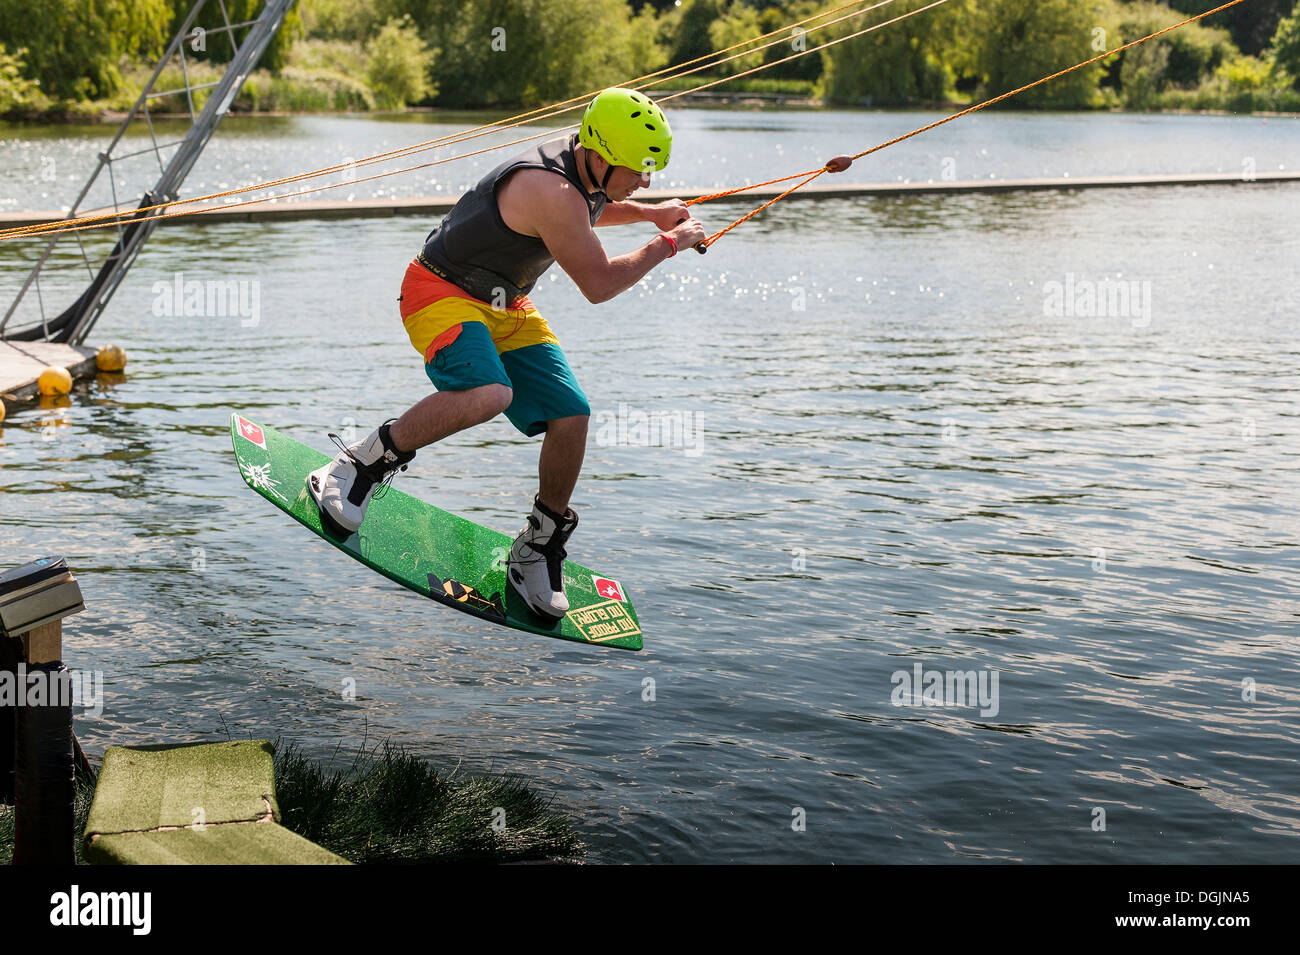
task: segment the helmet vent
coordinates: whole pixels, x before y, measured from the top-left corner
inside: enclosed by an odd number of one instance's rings
[[[642,111],[638,110],[631,114],[631,118],[636,118],[640,116]]]
[[[662,150],[658,147],[653,145],[648,147],[649,150],[657,153]]]
[[[650,123],[646,123],[644,124],[647,129],[651,131],[655,131],[656,127]]]

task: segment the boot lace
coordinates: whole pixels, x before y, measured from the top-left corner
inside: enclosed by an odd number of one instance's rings
[[[544,560],[547,566],[549,581],[553,590],[560,592],[563,588],[562,574],[563,564],[568,555],[564,545],[567,539],[567,534],[562,534],[558,528],[544,545],[528,541],[523,545],[539,556],[523,557],[519,558],[518,563],[534,564]],[[530,526],[532,521],[530,516]]]
[[[333,432],[327,435],[340,451],[352,461],[357,471],[359,479],[364,479],[371,485],[378,485],[374,490],[372,499],[377,500],[384,497],[393,479],[399,471],[407,471],[407,464],[402,464],[386,469],[382,467],[383,457],[373,464],[368,465],[364,463],[345,445],[340,437]]]

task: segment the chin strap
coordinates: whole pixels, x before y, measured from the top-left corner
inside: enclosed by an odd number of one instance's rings
[[[606,194],[607,186],[615,165],[607,162],[607,170],[605,175],[599,186],[599,190],[602,194]],[[584,152],[584,164],[590,180],[594,184],[597,180],[590,167],[590,151]]]

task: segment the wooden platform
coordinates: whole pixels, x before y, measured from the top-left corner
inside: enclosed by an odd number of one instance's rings
[[[839,182],[832,174],[791,194],[790,200],[805,200],[1038,191],[1048,191],[1183,186],[1242,186],[1300,182],[1300,172],[1276,171],[1258,173],[1254,179],[1245,181],[1240,173],[1225,173],[992,180],[953,182],[865,183]],[[229,209],[217,208],[203,213],[162,220],[164,226],[239,221],[284,221],[305,219],[374,218],[401,216],[442,217],[460,196],[428,196],[390,199],[276,201]],[[51,211],[0,212],[0,229],[58,221],[66,214]],[[685,190],[651,189],[635,194],[636,201],[654,202],[672,198],[691,199],[712,190]],[[787,184],[751,190],[723,201],[755,206],[779,194],[791,185]],[[177,212],[192,207],[177,206]]]
[[[74,379],[94,373],[96,349],[58,344],[35,342],[14,342],[0,341],[0,398],[8,402],[18,401],[36,394],[38,377],[45,367],[52,365],[66,368]]]

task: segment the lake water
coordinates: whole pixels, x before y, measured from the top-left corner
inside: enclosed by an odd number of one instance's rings
[[[732,232],[705,256],[679,255],[614,302],[591,307],[557,269],[533,296],[561,339],[597,415],[575,506],[582,520],[569,552],[620,579],[635,598],[647,641],[642,654],[602,651],[493,628],[399,589],[323,544],[246,489],[234,465],[227,425],[233,408],[327,450],[326,430],[364,432],[430,390],[396,313],[398,282],[431,223],[412,218],[159,229],[90,338],[129,349],[126,379],[79,384],[66,407],[19,406],[0,427],[0,565],[62,553],[80,578],[88,609],[65,628],[68,664],[105,675],[105,713],[76,722],[85,747],[241,737],[292,739],[322,758],[389,738],[447,768],[527,776],[576,820],[596,861],[1079,862],[1298,862],[1300,391],[1300,186],[1256,186],[790,202]],[[936,180],[950,157],[959,179],[1294,168],[1300,160],[1300,122],[1282,118],[995,115],[960,121],[854,167],[857,180]],[[905,113],[680,110],[672,115],[679,142],[666,185],[723,186],[789,173],[873,144],[935,118]],[[189,184],[207,192],[450,132],[427,116],[398,120],[339,118],[240,119],[220,129]],[[498,420],[420,453],[400,488],[514,534],[534,491],[537,443]],[[56,208],[74,189],[105,130],[12,130],[0,147],[0,199],[10,208]],[[176,277],[256,283],[256,316],[157,317],[155,298]],[[974,672],[990,698],[930,706],[901,692],[918,666],[921,673]],[[448,191],[470,183],[490,158],[379,183],[388,195]],[[618,439],[618,419],[696,422],[689,439],[652,447]],[[1101,281],[1124,282],[1129,308],[1055,308]],[[29,247],[0,243],[0,286],[20,282]],[[748,209],[746,202],[703,206],[706,224],[721,227]],[[601,233],[613,252],[645,242],[644,227]]]

